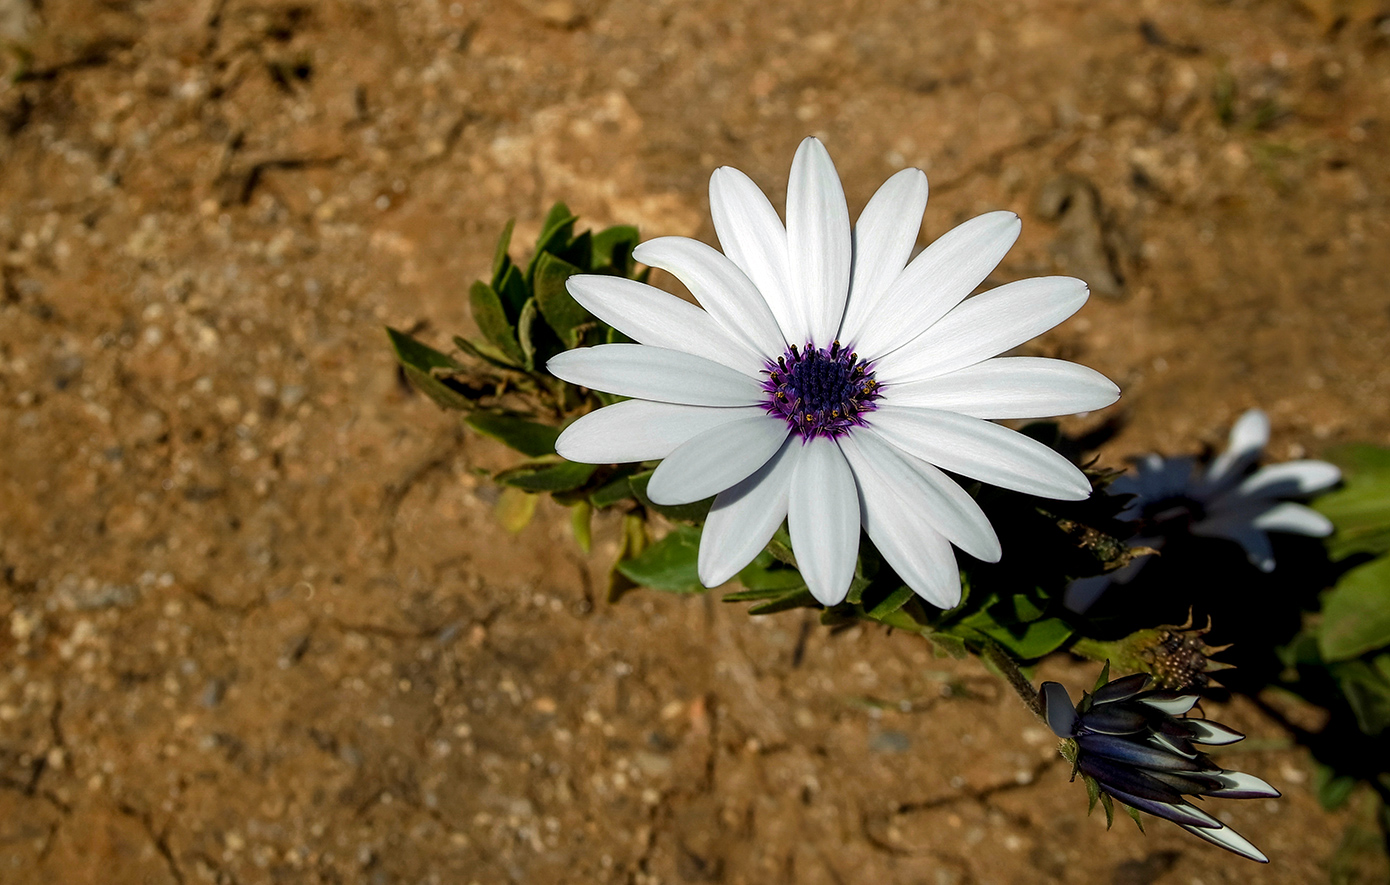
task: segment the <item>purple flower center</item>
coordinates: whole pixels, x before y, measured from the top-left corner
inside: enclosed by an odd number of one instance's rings
[[[864,424],[862,415],[874,410],[882,388],[875,380],[872,366],[836,341],[828,348],[817,348],[809,342],[803,350],[792,345],[782,357],[767,362],[764,372],[769,378],[762,385],[769,396],[763,405],[769,414],[782,417],[793,431],[806,441],[821,436],[832,439],[848,433],[851,427]]]

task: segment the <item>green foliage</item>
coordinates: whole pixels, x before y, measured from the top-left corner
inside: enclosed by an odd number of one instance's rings
[[[586,483],[598,468],[594,465],[571,462],[554,455],[532,459],[496,474],[493,478],[500,484],[534,492],[561,492],[579,488]]]
[[[420,390],[444,408],[464,409],[469,407],[470,401],[466,391],[452,381],[452,377],[462,370],[462,366],[448,356],[420,342],[406,333],[388,327],[387,332],[389,340],[401,367],[409,380]]]
[[[700,528],[680,525],[664,538],[648,547],[636,556],[619,561],[616,567],[621,574],[638,585],[669,592],[685,594],[703,592],[703,587],[699,580],[697,566]]]
[[[1324,595],[1322,620],[1317,634],[1319,650],[1323,659],[1330,662],[1347,660],[1390,645],[1390,556],[1384,556],[1344,573],[1333,589]]]
[[[555,454],[555,442],[559,434],[558,428],[511,415],[496,412],[476,411],[465,418],[465,423],[482,434],[496,439],[528,457],[537,457]]]
[[[1331,520],[1337,531],[1327,542],[1329,554],[1336,561],[1356,553],[1379,555],[1390,552],[1390,449],[1366,445],[1340,447],[1327,457],[1343,470],[1343,484],[1341,488],[1321,496],[1313,503],[1313,507]]]

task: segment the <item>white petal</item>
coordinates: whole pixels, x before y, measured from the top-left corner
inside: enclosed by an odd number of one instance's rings
[[[1206,483],[1212,486],[1233,484],[1234,480],[1251,464],[1258,458],[1269,440],[1270,428],[1268,417],[1259,409],[1250,409],[1240,416],[1230,433],[1227,449],[1212,461],[1206,472]]]
[[[805,342],[810,329],[799,309],[799,299],[793,299],[788,287],[789,279],[786,231],[775,210],[760,189],[743,173],[731,167],[721,167],[712,174],[710,185],[710,202],[713,224],[724,254],[734,262],[756,286],[779,324],[783,338],[789,342]]]
[[[1266,532],[1273,531],[1316,537],[1326,537],[1332,534],[1335,527],[1327,517],[1305,506],[1294,503],[1286,502],[1277,505],[1255,518],[1253,522],[1254,526]]]
[[[1077,717],[1074,707],[1064,686],[1055,682],[1044,682],[1040,690],[1046,720],[1056,736],[1062,738],[1071,738]]]
[[[723,406],[754,405],[767,397],[759,382],[752,377],[707,359],[679,351],[639,344],[608,344],[594,347],[578,348],[558,354],[548,361],[547,368],[552,375],[584,387],[630,397],[690,405]]]
[[[759,406],[717,408],[635,400],[627,400],[595,411],[578,419],[561,433],[556,443],[556,451],[566,459],[582,463],[605,464],[662,459],[694,436],[738,419],[765,414]]]
[[[1244,549],[1250,562],[1263,572],[1273,572],[1275,565],[1271,542],[1265,532],[1251,523],[1247,513],[1231,512],[1213,516],[1193,524],[1190,530],[1193,535],[1223,538],[1236,542]]]
[[[854,473],[864,500],[876,501],[880,497],[893,499],[880,510],[884,516],[892,515],[906,526],[909,539],[913,526],[924,524],[976,558],[986,562],[997,562],[1002,554],[997,534],[974,498],[937,468],[896,448],[884,441],[869,427],[840,438],[838,442]],[[959,593],[959,580],[955,578],[953,592]],[[955,574],[955,559],[951,556],[951,569]]]
[[[802,301],[802,312],[808,322],[809,340],[819,346],[828,346],[838,332],[843,316],[850,283],[852,248],[849,216],[842,184],[828,152],[819,140],[808,137],[801,142],[793,160],[788,186],[786,235],[792,297]]]
[[[1236,491],[1240,496],[1275,498],[1300,496],[1331,487],[1341,480],[1341,471],[1330,463],[1312,460],[1305,460],[1276,464],[1262,468],[1244,480]]]
[[[658,467],[651,477],[647,493],[654,503],[673,505],[701,500],[730,488],[764,465],[781,446],[790,431],[785,421],[763,414],[754,414],[725,424],[695,436],[674,450]]]
[[[857,489],[853,475],[839,447],[832,441],[816,437],[805,444],[797,460],[790,491],[788,521],[792,544],[799,568],[813,596],[824,605],[837,605],[845,599],[854,574],[859,549],[860,519]]]
[[[609,275],[577,275],[569,278],[565,286],[578,303],[631,338],[643,344],[666,348],[705,357],[756,378],[764,367],[764,358],[749,342],[727,330],[709,313],[667,292],[634,280]]]
[[[1200,698],[1195,695],[1178,695],[1173,697],[1150,697],[1139,700],[1140,703],[1172,716],[1179,716],[1191,710]]]
[[[1101,374],[1087,367],[1061,360],[1026,357],[1001,357],[986,360],[956,371],[919,381],[885,384],[884,390],[894,405],[944,410],[986,419],[1034,418],[1078,413],[1106,407],[1119,399],[1119,389]]]
[[[927,176],[920,169],[904,169],[888,179],[873,196],[862,212],[853,230],[853,255],[852,278],[845,318],[840,328],[839,339],[847,341],[855,339],[889,287],[906,266],[917,238],[928,197]]]
[[[912,455],[946,470],[974,478],[1000,487],[1049,498],[1079,500],[1090,496],[1090,482],[1080,470],[1052,449],[1018,432],[978,419],[950,412],[884,405],[868,416],[868,424],[892,444]]]
[[[1218,723],[1197,719],[1189,719],[1184,722],[1188,729],[1193,731],[1193,740],[1199,743],[1215,746],[1227,745],[1232,744],[1244,739],[1244,735]]]
[[[1203,795],[1225,798],[1277,798],[1281,796],[1280,792],[1258,777],[1243,772],[1223,771],[1216,776],[1224,785],[1222,789],[1208,792]]]
[[[1025,342],[1052,328],[1075,313],[1087,300],[1088,290],[1084,282],[1069,277],[1045,277],[1022,280],[1004,285],[966,300],[909,343],[879,361],[876,370],[884,382],[915,380],[944,374],[994,356]]]
[[[857,339],[844,341],[860,353],[873,358],[881,358],[916,337],[957,305],[989,275],[1017,238],[1022,223],[1012,212],[992,212],[961,224],[938,239],[912,261],[891,285]]]
[[[701,538],[698,561],[699,578],[706,587],[715,587],[726,582],[751,562],[764,548],[787,516],[790,487],[797,458],[802,449],[799,437],[789,435],[780,448],[767,462],[751,475],[718,495],[706,519]]]
[[[1268,863],[1268,858],[1250,842],[1225,825],[1215,829],[1184,824],[1177,824],[1190,833],[1248,859],[1263,863]]]
[[[892,485],[890,480],[865,458],[850,455],[855,450],[846,437],[838,441],[849,460],[859,489],[859,505],[862,524],[884,559],[913,591],[933,605],[943,609],[950,609],[959,604],[961,593],[959,568],[950,542],[933,527],[933,521],[925,516],[926,502],[911,500]]]
[[[1109,575],[1098,575],[1072,581],[1065,590],[1063,601],[1064,606],[1067,610],[1080,614],[1084,614],[1112,584]]]
[[[783,353],[787,346],[778,323],[759,290],[742,270],[727,257],[711,246],[686,237],[661,237],[641,243],[633,252],[633,257],[642,263],[668,271],[690,290],[696,299],[731,336],[744,338],[760,355],[774,357]]]

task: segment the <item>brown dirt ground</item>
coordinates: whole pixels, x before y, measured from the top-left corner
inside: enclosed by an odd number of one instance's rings
[[[1096,366],[1123,386],[1125,427],[1105,457],[1218,443],[1239,411],[1260,404],[1272,414],[1277,459],[1359,438],[1389,444],[1390,273],[1390,5],[1359,0],[842,0],[803,4],[722,0],[191,0],[0,0],[0,270],[0,616],[0,881],[7,883],[932,883],[1301,883],[1327,880],[1348,816],[1318,811],[1307,757],[1248,704],[1211,711],[1253,735],[1227,759],[1284,789],[1283,801],[1226,803],[1222,813],[1275,859],[1258,868],[1154,820],[1144,838],[1125,820],[1107,835],[1042,731],[977,663],[936,660],[920,640],[860,628],[832,635],[801,613],[755,621],[714,599],[635,594],[612,606],[598,592],[617,530],[603,521],[592,559],[577,553],[558,507],[510,537],[492,519],[496,492],[477,472],[507,459],[399,383],[380,327],[418,325],[432,341],[468,329],[465,286],[486,270],[496,232],[512,216],[527,243],[551,201],[563,198],[590,223],[638,222],[646,233],[711,237],[704,186],[715,165],[745,169],[780,203],[790,156],[804,134],[819,134],[839,164],[855,211],[892,170],[918,164],[933,182],[922,242],[983,209],[1017,210],[1026,227],[993,282],[1061,270],[1089,278],[1097,294],[1083,313],[1034,347]],[[1095,668],[1059,660],[1043,671],[1079,689]]]

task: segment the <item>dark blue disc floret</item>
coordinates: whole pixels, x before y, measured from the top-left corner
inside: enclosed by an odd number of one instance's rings
[[[782,357],[767,361],[763,374],[769,376],[762,386],[769,396],[763,405],[769,414],[782,417],[794,432],[807,441],[819,436],[832,439],[848,433],[851,427],[864,424],[863,415],[874,410],[882,388],[874,378],[873,366],[837,341],[828,348],[818,348],[808,342],[802,350],[793,344]]]

